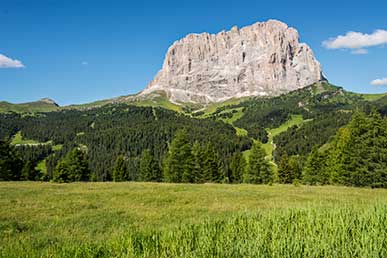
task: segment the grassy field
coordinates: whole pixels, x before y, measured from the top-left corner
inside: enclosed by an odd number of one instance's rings
[[[376,190],[328,186],[318,187],[283,185],[266,186],[248,185],[229,185],[211,184],[199,185],[140,183],[85,183],[59,184],[32,182],[1,182],[0,188],[0,257],[224,257],[281,257],[285,256],[300,257],[382,257],[387,255],[387,190]]]
[[[34,140],[31,140],[23,139],[21,132],[22,131],[20,131],[16,133],[12,139],[11,144],[16,145],[31,145],[38,144],[40,143]]]

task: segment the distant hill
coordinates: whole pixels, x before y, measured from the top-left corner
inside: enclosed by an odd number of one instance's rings
[[[12,112],[21,113],[40,112],[47,112],[56,111],[60,109],[59,105],[52,100],[48,98],[43,98],[43,99],[33,102],[15,104],[4,101],[0,101],[0,112]]]

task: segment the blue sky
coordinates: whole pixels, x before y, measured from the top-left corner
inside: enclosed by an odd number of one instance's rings
[[[0,0],[0,99],[17,103],[30,101],[45,97],[52,98],[62,105],[85,102],[136,93],[145,87],[161,67],[167,48],[176,40],[192,32],[206,32],[215,33],[224,29],[228,30],[234,25],[241,27],[269,19],[278,19],[297,29],[301,35],[301,40],[311,46],[327,77],[332,83],[357,92],[387,92],[387,86],[383,78],[387,78],[387,48],[384,39],[384,32],[387,28],[387,1],[326,1],[230,1],[226,0],[156,1],[85,1]],[[346,37],[323,45],[324,41],[344,34]],[[351,30],[362,34],[347,35]],[[378,34],[374,32],[378,29],[383,30]],[[358,41],[360,45],[351,44]]]

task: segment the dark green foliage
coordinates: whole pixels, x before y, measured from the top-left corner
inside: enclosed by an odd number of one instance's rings
[[[14,147],[10,145],[8,141],[4,141],[0,140],[0,181],[4,181],[19,180],[21,179],[21,171],[23,167],[23,162],[19,154]]]
[[[166,160],[164,166],[164,180],[167,182],[193,182],[194,180],[193,170],[194,166],[193,162],[194,160],[192,153],[192,150],[189,138],[186,129],[177,132],[173,140],[170,145]]]
[[[387,187],[387,120],[382,118],[374,109],[369,116],[361,112],[355,112],[349,125],[338,132],[330,150],[328,169],[334,181],[337,183],[353,186]]]
[[[202,166],[202,175],[201,177],[203,182],[222,182],[224,178],[224,177],[221,172],[221,165],[216,151],[211,143],[207,143],[203,150],[202,157],[203,157]]]
[[[276,97],[270,98],[256,98],[242,102],[240,104],[229,106],[233,108],[244,107],[244,115],[238,120],[234,124],[239,127],[246,129],[250,135],[254,134],[261,128],[274,128],[279,126],[289,119],[291,114],[299,114],[306,118],[313,118],[317,115],[349,108],[353,108],[353,106],[362,103],[361,97],[345,91],[341,88],[333,86],[325,82],[323,82]]]
[[[320,152],[317,147],[316,145],[312,150],[307,159],[302,173],[302,178],[304,183],[313,185],[320,184],[318,185],[328,184],[330,181],[330,177],[328,173],[327,172],[326,164],[327,158],[325,154]]]
[[[288,157],[286,153],[281,159],[278,166],[278,177],[279,183],[288,184],[290,184],[294,182],[294,180],[299,180],[301,179],[302,167],[301,158],[297,156],[294,156]]]
[[[54,171],[54,176],[53,180],[56,182],[61,182],[63,183],[81,181],[89,181],[90,172],[88,164],[87,154],[79,148],[75,148],[69,152],[62,160],[60,160]]]
[[[21,172],[21,180],[37,181],[40,180],[41,176],[41,172],[36,169],[36,163],[30,160],[29,160],[25,162]]]
[[[273,182],[274,177],[274,173],[269,161],[265,159],[266,153],[262,147],[261,143],[257,142],[258,143],[254,143],[249,155],[248,162],[248,167],[244,175],[243,181],[246,183],[261,184],[268,184]]]
[[[36,145],[21,145],[15,146],[17,151],[19,152],[23,159],[23,161],[32,161],[37,163],[38,162],[44,159],[48,156],[53,153],[51,144],[38,144]]]
[[[195,141],[192,147],[193,165],[193,173],[195,180],[195,182],[200,183],[202,183],[210,180],[210,178],[205,178],[205,176],[203,173],[205,155],[203,146],[197,141]]]
[[[324,113],[317,115],[310,121],[304,123],[301,127],[295,126],[291,127],[285,132],[274,137],[274,141],[276,144],[276,149],[274,152],[274,156],[276,161],[286,153],[288,156],[297,155],[307,156],[315,145],[320,147],[331,139],[335,134],[339,128],[345,125],[349,122],[351,116],[351,112],[332,111],[334,112]]]
[[[233,126],[211,119],[195,119],[172,111],[159,108],[129,106],[116,104],[88,110],[70,110],[25,116],[17,114],[0,114],[0,136],[9,138],[20,130],[24,138],[44,142],[51,140],[53,145],[63,144],[62,150],[50,154],[45,158],[47,167],[47,178],[52,178],[54,169],[58,162],[62,158],[72,149],[80,144],[87,146],[91,169],[95,180],[100,181],[110,180],[113,167],[118,156],[124,152],[128,167],[131,180],[137,180],[142,150],[149,149],[157,162],[161,164],[165,159],[169,144],[178,130],[185,128],[191,142],[197,141],[201,144],[212,143],[223,163],[227,161],[235,151],[244,151],[251,147],[252,141],[247,137],[238,137]]]
[[[162,173],[158,163],[157,162],[154,158],[155,157],[151,154],[150,150],[144,150],[141,155],[140,168],[139,172],[140,174],[140,181],[161,182],[162,180]]]
[[[243,179],[243,175],[245,174],[247,163],[246,165],[246,161],[242,153],[239,152],[235,152],[231,159],[229,170],[229,176],[228,174],[229,182],[232,183],[241,183]]]
[[[116,182],[128,181],[130,179],[128,173],[128,168],[125,160],[123,155],[119,155],[116,160],[112,171],[112,180]]]

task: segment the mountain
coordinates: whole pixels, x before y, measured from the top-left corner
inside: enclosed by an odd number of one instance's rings
[[[223,31],[216,34],[203,33],[199,34],[190,34],[184,38],[175,42],[168,50],[162,68],[154,79],[139,96],[145,96],[157,92],[164,92],[172,102],[181,103],[193,102],[200,103],[221,102],[231,98],[237,98],[249,96],[275,96],[305,87],[324,79],[319,62],[315,58],[311,49],[305,44],[299,42],[299,35],[296,30],[279,21],[271,20],[265,22],[260,22],[240,29],[235,26],[229,31]]]
[[[59,106],[56,102],[51,99],[47,98],[45,98],[38,100],[38,101],[25,103],[15,104],[4,101],[0,101],[0,112],[14,112],[18,113],[39,112],[44,112],[55,111],[59,110]]]

